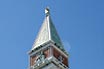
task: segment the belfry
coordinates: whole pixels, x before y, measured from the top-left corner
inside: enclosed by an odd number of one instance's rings
[[[46,15],[42,25],[38,34],[32,48],[29,52],[30,61],[29,68],[30,69],[69,69],[68,58],[68,53],[66,52],[62,43],[59,36],[53,23],[50,16],[50,11],[48,7],[45,9],[45,13]]]

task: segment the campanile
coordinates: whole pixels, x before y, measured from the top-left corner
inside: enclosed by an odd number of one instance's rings
[[[29,58],[30,56],[29,60],[30,58],[29,63],[30,61],[29,65],[29,69],[69,69],[68,58],[68,54],[65,50],[60,38],[53,23],[51,19],[50,12],[49,8],[46,8],[45,11],[45,18],[39,32],[33,45],[31,50],[29,52]]]

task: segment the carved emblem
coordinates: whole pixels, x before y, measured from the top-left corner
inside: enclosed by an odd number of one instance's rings
[[[36,60],[35,61],[36,64],[38,64],[42,62],[43,60],[44,62],[45,57],[44,53],[41,51],[37,56]]]
[[[63,62],[64,58],[61,56],[59,56],[58,59],[60,62]]]

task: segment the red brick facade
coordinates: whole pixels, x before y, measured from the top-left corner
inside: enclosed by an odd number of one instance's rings
[[[35,63],[35,61],[38,55],[34,54],[33,56],[30,56],[30,66],[33,66]],[[50,56],[50,49],[47,49],[43,51],[43,54],[45,55],[45,59],[46,58]]]
[[[36,63],[34,61],[36,60],[36,56],[31,56],[30,59],[30,66],[32,66]]]
[[[57,50],[54,48],[53,47],[53,52],[54,58],[55,56],[58,60],[60,55],[61,56],[63,57],[63,62],[61,62],[67,66],[68,66],[68,58],[63,55]]]
[[[52,55],[57,59],[59,59],[59,56],[62,56],[63,58],[63,62],[62,63],[68,67],[68,58],[63,55],[61,54],[63,53],[61,53],[53,47],[50,47],[50,48],[43,50],[43,54],[45,55],[45,58],[47,58]],[[34,55],[30,57],[30,66],[33,66],[35,64],[35,60],[36,60],[38,55],[34,54]],[[53,52],[53,54],[50,53]],[[52,49],[52,50],[51,51],[51,49]]]

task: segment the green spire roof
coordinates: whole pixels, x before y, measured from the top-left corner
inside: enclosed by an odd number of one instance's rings
[[[33,46],[32,50],[47,42],[50,41],[54,41],[52,42],[56,43],[59,48],[64,50],[63,45],[59,37],[55,27],[53,23],[52,22],[51,18],[50,17],[49,10],[47,7],[45,10],[46,16],[40,30],[36,39],[33,45]]]

